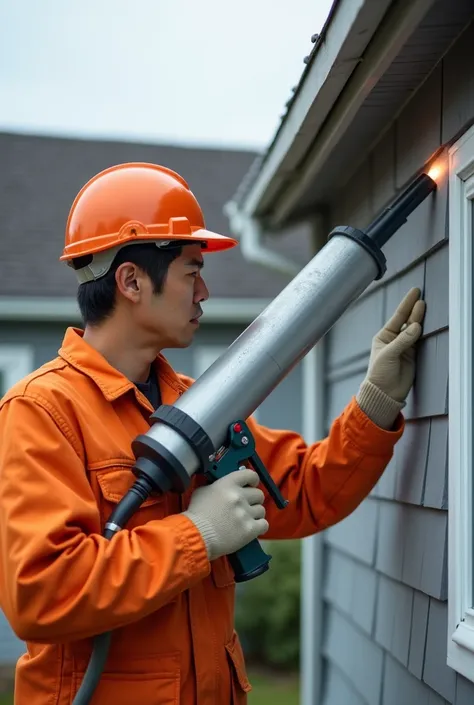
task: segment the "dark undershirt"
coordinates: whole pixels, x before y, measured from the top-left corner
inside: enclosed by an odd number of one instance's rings
[[[161,403],[159,386],[154,365],[152,365],[150,369],[150,375],[145,383],[135,383],[137,387],[151,403],[154,409],[157,409]]]

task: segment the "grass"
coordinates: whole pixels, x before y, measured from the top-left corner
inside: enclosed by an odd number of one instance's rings
[[[299,705],[299,682],[297,676],[281,678],[281,676],[258,672],[255,672],[249,669],[249,679],[252,684],[253,688],[248,697],[248,705]],[[0,705],[13,705],[13,695],[7,694],[0,694]]]
[[[250,667],[248,676],[253,688],[248,697],[248,705],[299,705],[299,681],[297,676],[288,676],[284,678],[277,674],[273,675],[267,673],[255,672]]]

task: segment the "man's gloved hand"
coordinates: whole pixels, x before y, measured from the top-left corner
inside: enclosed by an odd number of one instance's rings
[[[361,409],[377,425],[388,430],[392,427],[400,411],[404,407],[415,376],[415,344],[422,332],[422,323],[425,312],[425,302],[420,300],[421,292],[418,288],[412,288],[405,297],[391,318],[373,339],[371,353],[367,375],[361,385],[356,399]]]
[[[198,488],[192,495],[189,507],[183,514],[194,523],[200,532],[206,545],[209,560],[233,553],[268,531],[269,525],[265,518],[264,494],[257,486],[260,480],[258,474],[253,470],[244,467],[221,478],[210,485]]]

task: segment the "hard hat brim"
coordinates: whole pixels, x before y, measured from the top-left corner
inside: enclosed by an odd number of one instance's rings
[[[233,248],[239,244],[238,240],[205,229],[201,229],[194,232],[192,238],[206,243],[207,247],[203,249],[203,253],[221,251]]]
[[[168,233],[139,232],[122,237],[117,241],[116,235],[105,236],[73,243],[64,248],[60,261],[67,261],[87,255],[93,255],[114,248],[119,243],[121,247],[138,241],[142,242],[149,241],[153,242],[166,241],[175,241],[184,240],[187,244],[196,239],[196,244],[205,243],[203,253],[222,251],[236,247],[240,243],[236,239],[210,231],[206,229],[193,229],[192,233]]]

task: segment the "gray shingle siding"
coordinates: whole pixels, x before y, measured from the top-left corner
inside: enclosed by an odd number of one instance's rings
[[[321,705],[367,705],[367,700],[354,690],[352,684],[337,667],[331,666],[328,671]]]
[[[368,705],[379,705],[382,683],[384,652],[379,646],[352,622],[334,609],[329,607],[327,617],[328,624],[325,641],[323,645],[323,654],[342,671],[360,697],[364,698]]]
[[[327,399],[327,427],[355,392],[366,371],[372,338],[411,286],[420,286],[427,304],[423,336],[418,348],[416,381],[405,408],[406,430],[386,471],[370,495],[352,515],[325,533],[326,576],[323,593],[325,607],[323,660],[325,677],[323,705],[337,705],[341,701],[382,705],[464,705],[474,702],[474,685],[446,665],[447,623],[448,389],[448,260],[449,256],[448,207],[448,183],[445,177],[436,193],[424,201],[386,245],[387,272],[382,281],[373,283],[328,334],[326,373]],[[474,121],[474,63],[471,59],[474,27],[471,23],[388,129],[353,179],[354,192],[333,205],[331,224],[345,223],[363,228],[419,170],[436,153],[447,166],[447,142],[454,140]],[[356,574],[360,576],[357,597],[355,588]]]

